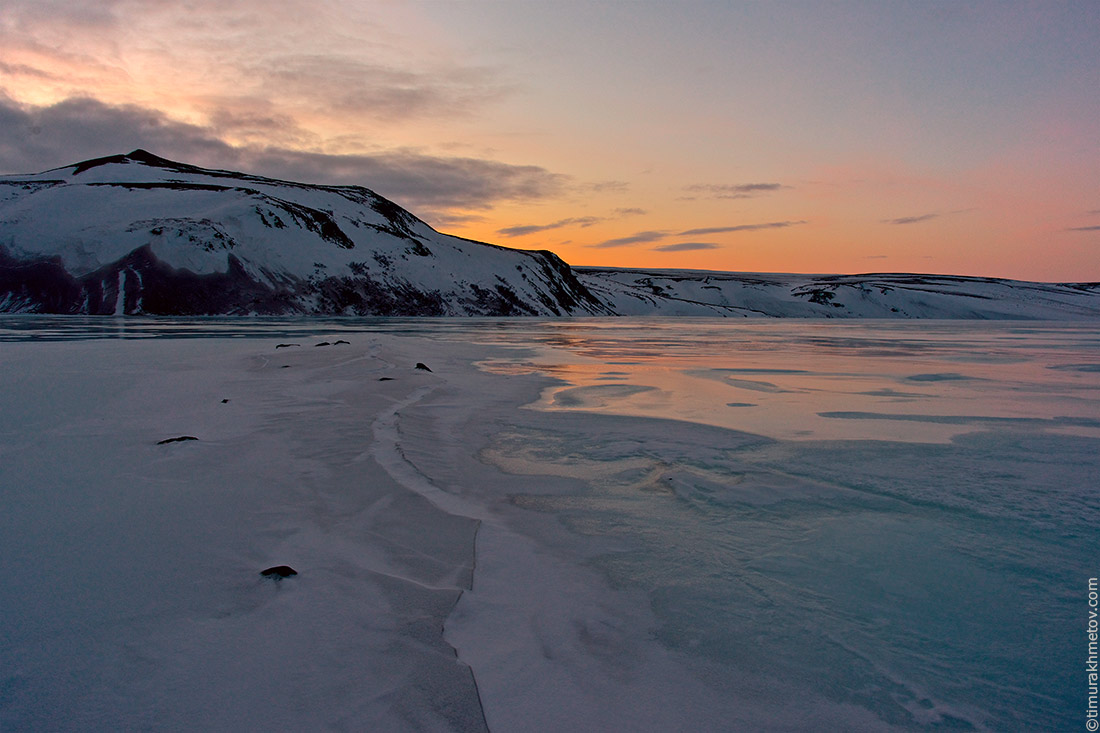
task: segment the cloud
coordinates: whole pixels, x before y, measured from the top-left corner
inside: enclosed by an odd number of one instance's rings
[[[785,221],[771,222],[756,224],[746,224],[720,227],[692,229],[680,232],[680,236],[708,235],[710,234],[753,231],[783,228],[805,224],[808,222],[804,220],[799,220],[795,221]]]
[[[717,243],[697,242],[683,242],[681,243],[671,244],[658,246],[653,248],[654,251],[671,252],[706,250],[718,249],[723,246]]]
[[[144,148],[160,156],[206,167],[229,168],[257,174],[303,182],[364,185],[408,207],[489,209],[497,202],[512,200],[534,200],[559,195],[569,178],[537,166],[514,165],[486,159],[432,156],[412,149],[394,149],[368,154],[333,155],[254,145],[232,146],[221,139],[213,128],[173,121],[160,112],[131,105],[114,107],[92,99],[72,99],[47,107],[26,107],[0,95],[0,172],[26,173],[78,162],[82,160]]]
[[[628,182],[615,180],[609,180],[607,181],[596,182],[580,186],[584,190],[598,193],[619,192],[626,192],[630,187]]]
[[[589,216],[585,217],[575,217],[562,219],[548,224],[534,225],[518,225],[497,230],[497,234],[509,237],[517,237],[570,226],[585,228],[607,221],[608,217]],[[646,211],[639,208],[619,208],[614,210],[614,214],[618,217],[645,215]]]
[[[940,216],[938,213],[929,213],[921,215],[902,217],[898,218],[881,220],[881,223],[896,225],[904,225],[918,223],[934,219]]]
[[[353,58],[344,54],[297,54],[262,58],[242,69],[246,78],[257,80],[260,95],[312,103],[325,110],[362,115],[389,122],[412,118],[464,116],[486,103],[506,95],[512,88],[495,80],[492,70],[478,68],[447,67],[428,71],[416,71]]]
[[[219,104],[237,110],[234,100],[262,99],[302,121],[330,129],[338,125],[371,134],[371,123],[390,124],[423,119],[450,119],[469,115],[517,90],[506,66],[478,65],[471,56],[430,42],[425,34],[391,30],[395,15],[377,4],[323,2],[310,4],[307,12],[294,3],[272,3],[261,0],[191,0],[187,3],[137,2],[130,0],[5,0],[0,19],[0,62],[5,65],[0,87],[22,100],[56,99],[99,90],[113,103],[140,103],[178,111],[186,106],[189,120],[211,115]]]
[[[974,208],[967,208],[941,212],[933,212],[915,216],[909,216],[891,219],[887,219],[881,220],[881,223],[893,225],[905,225],[918,223],[946,216],[968,213],[977,210]]]
[[[1074,227],[1067,228],[1067,231],[1089,232],[1090,231],[1100,231],[1100,225],[1094,225],[1090,226]]]
[[[497,233],[507,237],[517,237],[539,232],[570,226],[588,227],[605,220],[603,217],[581,217],[563,219],[549,224],[539,225],[521,225],[509,227],[497,230]]]
[[[612,239],[593,245],[588,246],[592,248],[612,248],[626,246],[634,244],[647,243],[661,240],[669,236],[669,232],[661,231],[643,231],[630,236]]]
[[[693,193],[709,195],[711,197],[721,199],[740,199],[753,197],[765,193],[772,192],[789,187],[778,183],[749,183],[745,184],[696,184],[685,186],[684,190]]]

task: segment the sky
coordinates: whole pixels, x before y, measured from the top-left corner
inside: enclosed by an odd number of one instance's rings
[[[139,148],[183,162],[309,182],[363,185],[400,204],[443,232],[518,248],[552,250],[574,265],[814,273],[924,272],[1056,281],[1100,281],[1100,2],[1015,1],[921,2],[630,0],[375,1],[197,0],[5,0],[0,9],[0,173],[29,173]]]

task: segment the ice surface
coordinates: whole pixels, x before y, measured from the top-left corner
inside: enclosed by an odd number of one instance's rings
[[[376,355],[374,344],[362,337],[351,347],[274,351],[275,340],[200,339],[3,344],[0,453],[0,549],[6,568],[0,599],[4,620],[0,646],[0,729],[9,730],[267,730],[374,729],[475,730],[485,726],[472,676],[441,636],[442,625],[471,576],[476,522],[443,511],[395,482],[370,456],[372,419],[425,384],[417,373]],[[275,583],[258,572],[279,563],[292,565],[300,574]],[[157,445],[160,439],[187,433],[199,441]],[[394,373],[401,378],[379,384],[377,376]]]
[[[733,324],[715,321],[344,321],[0,318],[0,548],[7,568],[0,590],[0,729],[711,730],[1060,730],[1080,724],[1085,582],[1097,574],[1100,455],[1100,340],[1091,326],[984,324]],[[276,582],[258,571],[283,563],[299,574]],[[157,445],[182,434],[199,440]]]

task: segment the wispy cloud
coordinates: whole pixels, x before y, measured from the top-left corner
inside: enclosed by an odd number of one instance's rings
[[[1089,232],[1092,231],[1100,231],[1100,225],[1094,225],[1090,226],[1074,227],[1067,228],[1067,231]]]
[[[653,248],[654,251],[669,252],[675,252],[690,251],[719,249],[723,246],[717,243],[699,242],[683,242],[679,243],[658,246]]]
[[[486,220],[484,216],[473,214],[427,211],[418,211],[417,216],[431,224],[434,228],[460,226],[475,223],[480,223]]]
[[[939,217],[939,213],[930,213],[914,216],[909,216],[891,219],[887,219],[881,220],[881,223],[895,225],[905,225],[918,223],[931,220]]]
[[[742,232],[784,228],[809,223],[804,220],[798,220],[796,221],[784,221],[770,222],[755,224],[746,224],[717,227],[692,229],[680,232],[680,236],[691,236],[738,232]]]
[[[643,231],[629,236],[618,238],[610,239],[600,243],[588,246],[592,248],[612,248],[659,241],[668,237],[670,233],[666,231]]]
[[[630,185],[627,181],[611,180],[606,180],[587,184],[580,186],[584,190],[599,193],[626,192],[630,187]]]
[[[349,57],[343,54],[290,54],[277,57],[262,57],[254,65],[243,69],[246,77],[257,80],[259,93],[274,98],[291,98],[316,104],[330,110],[367,116],[389,122],[413,118],[465,115],[510,91],[507,85],[499,83],[489,70],[468,68],[434,69],[429,72],[395,68],[387,65]]]
[[[517,237],[550,230],[557,229],[569,226],[588,227],[605,220],[603,217],[579,217],[562,219],[548,224],[538,225],[521,225],[508,227],[497,230],[497,234],[509,237]]]
[[[967,213],[976,210],[973,208],[967,208],[941,212],[931,212],[919,215],[894,218],[880,220],[880,223],[892,225],[906,225],[919,223],[939,218],[945,216],[950,216]]]
[[[744,184],[696,184],[685,186],[684,190],[694,194],[698,194],[720,199],[744,199],[783,189],[788,187],[778,183],[746,183]]]
[[[486,209],[505,200],[535,200],[559,195],[569,178],[537,166],[514,165],[488,159],[434,156],[411,149],[394,149],[368,154],[333,155],[254,145],[233,146],[222,140],[212,128],[174,121],[157,111],[134,106],[112,106],[90,99],[73,99],[47,107],[22,106],[0,95],[0,172],[15,173],[35,172],[95,157],[129,151],[141,147],[161,156],[202,166],[235,169],[267,176],[305,182],[364,185],[404,205],[437,209],[453,208]]]
[[[612,218],[620,218],[629,216],[642,215],[647,213],[644,209],[636,208],[619,208],[614,210],[614,217],[595,216],[573,217],[562,219],[546,224],[519,225],[507,227],[497,230],[497,234],[512,238],[571,226],[585,228],[607,221]]]
[[[363,121],[391,123],[417,119],[449,119],[470,114],[513,93],[517,87],[504,68],[472,63],[470,54],[451,54],[437,47],[425,54],[422,40],[390,31],[387,11],[359,3],[314,3],[307,15],[260,0],[192,0],[187,3],[137,3],[126,0],[98,0],[94,3],[69,0],[6,0],[0,30],[0,60],[8,64],[9,79],[0,79],[0,88],[26,88],[37,77],[49,77],[52,94],[86,94],[89,89],[113,95],[108,102],[148,100],[150,90],[161,96],[156,105],[189,106],[191,119],[207,115],[231,97],[268,99],[280,110],[328,127],[338,118],[346,127],[364,129]],[[24,79],[12,79],[12,71]]]

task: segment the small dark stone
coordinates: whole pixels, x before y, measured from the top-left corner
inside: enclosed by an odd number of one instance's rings
[[[432,371],[429,367],[422,363],[418,362],[415,366],[416,369],[430,372]]]
[[[284,344],[279,344],[275,347],[276,349],[292,347],[300,347],[300,344],[292,343],[290,344],[286,343],[282,343]]]
[[[349,341],[343,340],[336,340],[335,345],[345,344],[346,345],[350,345]]]
[[[331,345],[329,341],[325,341],[315,344],[315,347],[318,347]]]
[[[225,404],[229,402],[231,400],[227,399],[223,399],[221,400],[222,404]]]
[[[268,568],[260,572],[261,575],[267,577],[271,577],[277,580],[279,579],[297,575],[297,571],[290,567],[285,565],[281,565]]]
[[[395,379],[391,377],[382,377],[377,380],[379,381],[392,381]]]
[[[197,441],[198,438],[191,436],[181,436],[162,440],[156,444],[160,445],[178,442],[191,441]]]

